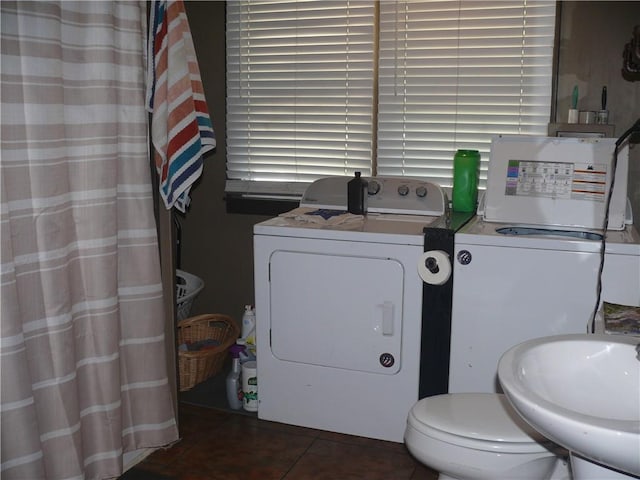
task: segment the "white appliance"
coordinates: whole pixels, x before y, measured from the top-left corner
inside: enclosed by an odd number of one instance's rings
[[[254,261],[259,400],[258,416],[263,419],[402,443],[407,413],[420,396],[445,392],[448,375],[448,336],[450,320],[451,281],[445,270],[450,266],[438,231],[453,250],[453,238],[446,196],[438,186],[418,179],[391,177],[369,178],[368,215],[342,222],[341,216],[332,218],[331,222],[309,221],[299,209],[290,214],[265,221],[254,226]],[[348,177],[330,177],[313,183],[305,193],[300,208],[346,210]],[[426,258],[437,259],[444,275],[426,272],[429,283],[425,286],[417,268]],[[449,296],[449,305],[423,309],[423,296],[445,297]],[[439,337],[438,329],[447,337],[443,348],[429,348]],[[431,335],[423,339],[423,321],[435,326]],[[430,257],[424,250],[430,242],[439,250]],[[440,320],[429,317],[438,312],[442,313]]]
[[[598,296],[598,272],[600,268],[601,228],[604,213],[605,175],[607,188],[611,177],[611,155],[614,139],[593,140],[566,138],[499,137],[494,140],[485,203],[479,210],[479,215],[456,233],[449,383],[449,392],[500,392],[497,376],[497,364],[502,354],[512,346],[529,339],[551,335],[588,332]],[[626,174],[627,150],[623,149],[620,154],[611,204],[610,226],[616,229],[607,231],[601,300],[626,305],[640,305],[640,235],[630,223],[630,213],[625,214]],[[591,182],[584,176],[590,164],[603,180],[592,195],[584,195],[585,188],[575,187],[578,180]],[[566,164],[568,176],[563,172],[554,178],[550,177],[560,164]],[[545,178],[557,185],[540,185]],[[569,194],[560,183],[569,185]]]

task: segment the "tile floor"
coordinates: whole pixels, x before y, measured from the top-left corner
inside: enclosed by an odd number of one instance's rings
[[[157,478],[171,480],[303,480],[307,479],[332,480],[437,480],[437,474],[423,466],[413,459],[402,444],[333,433],[260,420],[254,417],[226,411],[181,403],[179,409],[181,440],[169,449],[155,452],[125,475],[122,479],[151,480]]]

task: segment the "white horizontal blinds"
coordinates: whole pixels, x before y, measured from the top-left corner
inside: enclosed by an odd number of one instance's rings
[[[379,89],[378,174],[383,175],[405,175],[426,177],[444,186],[452,185],[452,159],[456,149],[478,149],[482,156],[481,184],[483,187],[491,137],[497,134],[546,134],[550,113],[555,7],[554,1],[499,0],[495,1],[399,1],[381,1]]]
[[[357,169],[368,175],[371,168],[373,115],[374,27],[374,2],[350,1],[229,1],[227,9],[227,190],[235,190],[249,182],[276,182],[284,187],[289,182],[309,182],[326,175],[350,175]]]

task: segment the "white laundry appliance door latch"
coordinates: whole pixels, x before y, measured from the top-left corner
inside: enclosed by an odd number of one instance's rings
[[[376,322],[374,326],[374,331],[381,332],[383,336],[390,336],[394,335],[394,306],[393,302],[389,301],[385,301],[381,304],[377,305],[379,307],[381,315]]]

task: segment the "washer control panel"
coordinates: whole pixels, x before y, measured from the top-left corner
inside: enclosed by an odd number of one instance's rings
[[[409,177],[362,177],[368,182],[367,189],[367,196],[368,212],[438,216],[444,214],[447,203],[446,194],[440,186],[421,179]],[[300,207],[310,207],[346,210],[347,206],[347,183],[354,177],[340,176],[321,178],[311,184],[305,192],[300,203]]]

